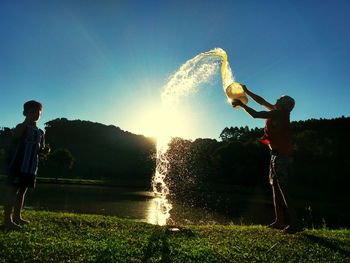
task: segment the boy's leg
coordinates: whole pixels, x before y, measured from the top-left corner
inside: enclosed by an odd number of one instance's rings
[[[270,163],[269,176],[269,182],[272,188],[273,194],[273,199],[275,215],[275,220],[271,225],[270,223],[269,227],[280,229],[284,229],[286,225],[285,226],[284,222],[283,199],[279,190],[277,176],[278,178],[277,170],[278,172],[278,156],[274,155],[271,155]]]
[[[14,210],[13,221],[17,224],[25,224],[30,222],[21,218],[21,211],[23,207],[25,195],[27,191],[28,188],[23,186],[19,188],[16,198],[14,206]]]
[[[271,184],[273,192],[273,198],[275,214],[275,221],[269,226],[271,227],[281,229],[285,228],[286,224],[285,225],[284,211],[284,207],[283,196],[282,196],[276,179],[272,179]]]
[[[280,183],[279,188],[283,196],[283,201],[284,201],[287,208],[288,215],[290,223],[289,232],[297,232],[302,230],[302,228],[298,219],[295,208],[294,203],[288,192],[287,187],[281,184]]]
[[[281,224],[285,224],[284,204],[284,202],[282,194],[278,186],[278,182],[275,182],[275,186],[274,186],[276,194],[276,204],[277,216],[278,220]]]
[[[15,229],[19,227],[18,225],[17,225],[13,222],[12,213],[16,199],[18,188],[12,185],[9,185],[7,190],[6,195],[4,207],[4,221],[5,227],[11,229]]]

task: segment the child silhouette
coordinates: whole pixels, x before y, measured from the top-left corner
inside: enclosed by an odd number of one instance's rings
[[[25,118],[24,122],[17,125],[12,133],[15,146],[11,162],[9,166],[8,185],[8,189],[5,204],[5,228],[10,229],[19,229],[21,224],[26,224],[30,222],[21,218],[21,212],[23,205],[26,192],[29,187],[34,188],[35,186],[36,176],[38,168],[39,154],[48,154],[50,150],[48,146],[45,146],[44,132],[36,126],[41,116],[42,112],[42,104],[32,100],[25,103],[23,107],[23,114]]]

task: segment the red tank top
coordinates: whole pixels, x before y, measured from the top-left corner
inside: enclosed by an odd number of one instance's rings
[[[266,124],[264,130],[264,136],[260,139],[264,144],[269,145],[272,151],[276,154],[280,154],[286,156],[290,156],[292,153],[292,137],[290,125],[290,113],[286,111],[283,111],[280,116],[275,118],[266,120]]]

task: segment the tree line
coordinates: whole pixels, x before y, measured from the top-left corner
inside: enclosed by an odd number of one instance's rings
[[[94,179],[109,181],[114,184],[125,185],[149,187],[150,183],[155,167],[155,154],[156,148],[154,139],[130,133],[112,125],[109,126],[88,121],[74,120],[68,120],[64,118],[60,118],[45,123],[45,135],[46,143],[50,145],[51,153],[48,158],[40,163],[38,176],[42,177],[57,178]],[[11,130],[5,127],[0,133],[0,157],[3,161],[0,167],[0,173],[5,173],[11,147]]]
[[[257,192],[270,191],[268,180],[270,155],[268,148],[258,140],[263,134],[263,128],[233,127],[226,127],[220,134],[221,141],[209,139],[198,139],[194,141],[190,141],[179,138],[174,138],[171,143],[167,154],[170,161],[167,180],[171,190],[172,198],[188,203],[199,204],[215,210],[226,211],[229,215],[232,211],[232,205],[237,197],[233,186],[240,185],[248,198],[241,201],[249,207],[249,199],[253,200]],[[299,212],[304,217],[318,217],[318,219],[310,219],[320,224],[324,221],[333,226],[347,226],[350,218],[350,206],[347,201],[347,193],[350,180],[349,172],[350,168],[350,139],[349,135],[350,127],[350,118],[346,117],[341,118],[300,121],[291,123],[293,134],[293,146],[294,152],[289,181],[294,197],[298,202]],[[272,193],[268,192],[267,197]]]
[[[223,211],[229,211],[234,196],[230,195],[234,186],[240,186],[245,189],[262,189],[269,191],[268,179],[269,153],[268,148],[257,140],[263,135],[263,128],[233,127],[225,127],[219,136],[220,140],[210,139],[197,139],[193,141],[180,138],[172,138],[167,154],[169,162],[167,181],[172,199]],[[45,123],[46,141],[53,149],[48,159],[42,162],[39,171],[39,176],[87,179],[100,179],[109,181],[115,184],[135,186],[140,186],[150,189],[150,183],[156,167],[156,140],[122,130],[118,127],[85,121],[60,118]],[[347,192],[350,181],[349,173],[350,167],[350,136],[350,117],[343,117],[332,119],[316,119],[292,122],[294,158],[290,180],[295,195],[306,202],[323,204],[323,210],[337,210],[333,219],[340,222],[350,219]],[[0,173],[4,175],[11,145],[11,130],[3,127],[0,131]]]

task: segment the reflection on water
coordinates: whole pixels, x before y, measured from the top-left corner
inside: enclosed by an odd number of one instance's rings
[[[29,209],[81,213],[107,215],[117,216],[123,218],[133,219],[152,224],[157,224],[159,221],[158,215],[159,197],[155,197],[152,192],[139,190],[134,188],[117,187],[50,184],[39,183],[35,190],[29,190],[26,197],[25,208]],[[253,194],[239,194],[239,189],[232,189],[230,207],[221,207],[216,210],[221,212],[219,213],[204,207],[198,207],[192,206],[190,202],[181,203],[177,202],[173,204],[172,215],[169,224],[206,224],[214,223],[227,224],[231,223],[238,224],[269,224],[273,219],[273,206],[270,195],[263,194],[263,192],[257,191]],[[311,223],[316,226],[325,221],[329,227],[347,227],[349,220],[349,214],[342,209],[345,205],[341,203],[338,204],[322,202],[313,204],[313,209],[312,214],[308,215],[311,221],[306,223]],[[5,191],[4,182],[0,182],[0,205],[2,205]],[[299,216],[308,221],[308,219],[299,208]]]
[[[139,190],[134,188],[72,185],[48,184],[39,183],[34,191],[30,189],[27,194],[25,205],[26,209],[44,210],[92,214],[109,215],[132,219],[156,225],[159,221],[158,215],[159,197],[155,197],[152,192]],[[174,202],[170,224],[228,224],[232,223],[237,224],[269,224],[273,219],[273,207],[270,195],[264,195],[258,191],[254,194],[237,194],[233,189],[231,207],[218,209],[220,213],[201,207],[192,206],[190,202],[182,203]],[[312,226],[323,226],[325,220],[328,227],[348,227],[349,218],[349,214],[342,209],[345,205],[341,203],[335,204],[322,202],[318,204],[313,204],[312,216],[310,213],[305,217],[302,210],[299,209],[299,216],[308,224],[312,224]],[[3,205],[3,201],[5,190],[4,183],[0,181],[0,205]]]
[[[34,190],[30,189],[27,194],[25,205],[25,209],[56,211],[79,213],[94,214],[117,216],[123,218],[133,219],[152,224],[159,224],[159,208],[160,198],[154,196],[153,192],[139,190],[134,188],[97,186],[79,185],[49,184],[39,183]],[[172,219],[167,223],[174,224],[190,224],[221,223],[226,224],[231,222],[240,223],[239,221],[234,221],[232,217],[229,218],[221,214],[206,210],[204,207],[201,208],[189,206],[189,204],[182,204],[176,203],[173,208],[172,213]],[[4,192],[4,185],[0,182],[0,192]],[[233,205],[234,211],[239,212],[237,205]],[[260,208],[265,210],[266,206]],[[0,195],[1,200],[4,196]]]
[[[157,223],[157,201],[152,192],[136,190],[132,188],[118,187],[91,186],[75,185],[46,184],[38,184],[35,190],[29,190],[26,197],[25,208],[28,209],[58,211],[93,214],[110,215],[126,218],[135,219],[153,224]],[[0,191],[4,193],[4,186],[0,184]]]
[[[152,224],[158,224],[159,220],[158,216],[159,214],[158,210],[159,204],[160,201],[158,197],[154,197],[153,199],[149,201],[147,208],[146,215],[146,222]]]
[[[25,202],[25,209],[55,211],[92,214],[109,215],[132,219],[153,224],[158,224],[159,220],[159,205],[161,202],[160,198],[154,196],[153,192],[138,190],[140,189],[121,187],[92,186],[84,185],[75,185],[53,184],[39,183],[35,189],[29,189]],[[187,223],[224,222],[221,216],[213,213],[208,213],[203,209],[189,208],[179,204],[174,207],[174,217],[171,223],[178,223],[182,224]],[[2,182],[0,182],[0,192],[4,193],[5,188]],[[3,194],[0,198],[1,205],[3,203]]]

